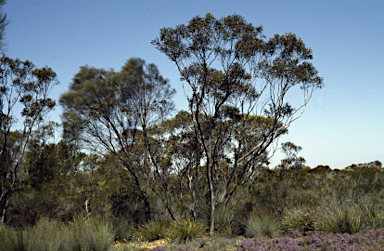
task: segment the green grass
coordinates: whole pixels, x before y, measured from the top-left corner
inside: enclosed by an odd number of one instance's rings
[[[41,219],[35,227],[26,229],[23,233],[24,237],[24,242],[27,250],[38,250],[45,251],[58,250],[62,250],[67,246],[68,238],[63,234],[66,230],[64,225],[52,220],[46,219]]]
[[[297,209],[288,210],[283,216],[280,221],[279,228],[283,231],[298,230],[304,233],[304,232],[308,231],[312,231],[316,230],[317,226],[317,220],[316,211],[305,208],[295,208]]]
[[[67,236],[68,244],[68,248],[75,250],[95,250],[106,251],[110,248],[113,243],[114,239],[114,233],[111,226],[102,220],[94,219],[78,219],[67,226],[64,232]]]
[[[22,251],[27,250],[25,246],[23,231],[18,231],[12,228],[4,227],[5,226],[1,227],[0,228],[0,243],[1,243],[0,247],[0,251]]]
[[[189,219],[183,219],[178,222],[152,221],[142,225],[135,229],[130,225],[121,221],[113,227],[102,219],[90,218],[79,218],[66,224],[47,219],[42,219],[33,227],[28,227],[22,230],[6,227],[0,227],[0,251],[62,251],[99,250],[103,251],[116,250],[144,250],[141,244],[161,239],[169,241],[165,244],[168,250],[190,249],[219,250],[236,246],[238,234],[232,227],[234,215],[230,212],[217,212],[216,218],[217,222],[215,237],[207,237],[207,222],[196,222]],[[333,233],[347,233],[352,234],[360,232],[368,226],[375,228],[384,228],[384,206],[374,197],[365,196],[355,200],[347,200],[332,198],[322,201],[322,205],[310,209],[306,206],[295,208],[287,209],[280,220],[264,211],[257,212],[253,211],[249,217],[244,221],[246,237],[255,237],[269,239],[280,236],[285,232],[292,230],[299,230],[302,234],[307,231],[318,230]],[[125,244],[113,247],[114,240],[124,243],[130,240],[136,240],[136,243]]]
[[[165,238],[165,233],[168,226],[169,225],[165,222],[161,221],[151,221],[144,224],[140,225],[137,229],[133,231],[132,237],[134,240],[141,241],[151,241],[158,240],[164,238]]]
[[[268,215],[258,216],[260,215],[251,215],[248,219],[246,226],[246,236],[251,238],[253,237],[272,238],[277,236],[278,232],[278,223],[277,219],[272,216]]]
[[[191,221],[190,219],[184,219],[177,222],[173,222],[172,224],[167,230],[166,236],[169,241],[179,243],[184,243],[191,242],[199,238],[203,237],[206,232],[206,227],[204,223]]]
[[[36,226],[27,228],[23,230],[17,230],[3,226],[0,230],[0,251],[33,251],[37,250],[42,251],[59,251],[63,250],[80,251],[95,250],[106,251],[110,249],[114,240],[114,234],[111,227],[100,220],[94,219],[79,219],[66,225],[47,219],[43,219],[38,222]]]

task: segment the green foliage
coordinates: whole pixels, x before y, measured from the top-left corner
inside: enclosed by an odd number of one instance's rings
[[[164,238],[166,234],[166,230],[168,226],[169,225],[165,222],[161,221],[150,221],[146,223],[138,226],[138,228],[133,232],[132,237],[134,239],[140,241],[151,241],[158,240]]]
[[[232,209],[227,208],[225,209],[220,209],[215,211],[215,218],[214,216],[215,224],[215,228],[218,233],[228,237],[234,237],[238,235],[239,233],[238,225],[234,224],[235,216],[235,211]],[[205,221],[209,223],[209,217],[207,217]]]
[[[110,249],[114,239],[114,234],[109,226],[101,221],[94,219],[79,219],[67,225],[46,219],[42,219],[33,227],[29,227],[23,230],[18,231],[7,227],[2,227],[0,233],[0,239],[1,243],[0,248],[1,251],[20,250],[32,250],[51,251],[70,250],[77,251],[84,250],[95,250],[106,251]]]
[[[169,241],[179,243],[185,243],[190,242],[202,237],[206,232],[206,226],[204,223],[191,221],[190,219],[183,219],[178,222],[173,222],[171,226],[168,228],[166,233],[166,237]]]
[[[55,107],[56,103],[48,95],[53,86],[58,84],[56,74],[51,68],[45,67],[38,69],[30,61],[23,61],[2,56],[0,59],[0,209],[1,213],[0,218],[0,225],[5,222],[5,216],[11,196],[20,181],[20,176],[19,172],[22,167],[23,158],[33,131],[44,119],[44,116]],[[16,135],[12,130],[16,123],[17,119],[14,114],[16,108],[20,108],[22,123],[21,130],[17,133],[17,139],[12,145],[8,140],[12,141],[12,137]],[[0,38],[3,31],[1,17],[2,13],[0,13]],[[0,2],[1,7],[4,2]],[[20,105],[15,106],[18,102]]]
[[[282,143],[282,150],[283,152],[286,156],[286,158],[281,160],[281,163],[275,168],[278,175],[279,180],[281,180],[282,179],[284,175],[288,175],[295,176],[304,168],[305,160],[303,157],[296,156],[298,155],[298,153],[303,149],[299,146],[297,146],[291,142],[284,142],[286,143]]]
[[[69,249],[74,250],[96,250],[105,251],[109,249],[113,243],[115,237],[111,226],[102,220],[97,219],[93,218],[89,219],[80,219],[80,218],[67,226],[65,234],[69,241]]]
[[[296,208],[298,209],[293,209],[286,212],[280,221],[280,226],[281,230],[285,231],[296,230],[302,231],[304,233],[307,231],[313,231],[317,230],[317,220],[316,213],[315,211],[303,208]]]
[[[126,242],[133,239],[133,234],[135,230],[135,229],[132,223],[128,222],[126,219],[122,218],[119,219],[117,218],[113,219],[112,218],[113,231],[114,229],[115,237],[115,241],[122,242]]]
[[[289,124],[296,120],[296,116],[306,105],[314,90],[322,87],[322,79],[309,61],[312,57],[312,52],[295,34],[276,35],[266,41],[262,33],[262,27],[255,27],[238,15],[231,15],[217,20],[209,13],[203,17],[197,16],[190,20],[188,24],[160,30],[160,36],[151,42],[154,46],[176,64],[182,79],[188,84],[192,93],[187,98],[193,119],[194,137],[203,147],[206,166],[206,181],[209,188],[212,217],[216,204],[227,204],[239,185],[251,180],[256,168],[268,161],[264,155],[271,143],[286,132]],[[293,86],[300,86],[305,98],[303,106],[294,107],[285,100],[286,95]],[[210,221],[210,235],[213,235],[214,227],[213,217]],[[262,105],[256,104],[260,100],[264,100]],[[201,149],[196,149],[196,157]],[[300,165],[304,160],[296,161]]]
[[[260,216],[253,214],[251,214],[247,221],[246,226],[246,236],[252,238],[252,237],[267,238],[272,238],[277,236],[278,232],[278,222],[277,218],[271,215],[264,215]]]
[[[77,172],[80,167],[79,165],[85,155],[80,153],[75,146],[65,141],[61,141],[57,143],[48,143],[53,139],[50,137],[41,137],[37,134],[41,132],[36,132],[31,139],[29,149],[25,154],[23,168],[25,175],[23,179],[23,183],[19,183],[15,192],[11,198],[7,212],[7,220],[9,225],[18,226],[34,225],[40,219],[46,217],[66,222],[70,220],[77,214],[81,214],[83,203],[77,203],[78,189],[78,178],[81,174]]]
[[[169,168],[169,161],[164,161],[168,158],[162,154],[160,147],[155,147],[156,140],[150,137],[151,129],[156,123],[165,119],[173,109],[173,103],[171,99],[174,93],[167,79],[163,78],[154,64],[146,64],[144,60],[137,58],[130,58],[118,73],[111,70],[98,69],[93,67],[83,66],[73,79],[69,91],[61,95],[60,103],[63,107],[64,135],[83,144],[94,151],[106,155],[111,154],[133,177],[135,186],[141,195],[141,199],[145,207],[145,218],[147,222],[151,219],[150,202],[150,196],[146,185],[150,186],[152,191],[162,200],[172,217],[171,208],[164,197],[168,196],[167,191]],[[156,188],[164,190],[156,193]],[[156,168],[156,173],[150,172]],[[154,173],[157,177],[152,179]]]
[[[3,226],[0,226],[0,243],[1,243],[0,247],[0,251],[27,251],[24,240],[23,232],[19,230],[15,230],[15,229]]]
[[[67,246],[68,239],[65,238],[68,237],[64,234],[66,231],[65,227],[63,224],[44,218],[39,221],[34,227],[30,227],[23,231],[25,245],[27,250],[34,250],[49,251],[60,250]]]
[[[282,213],[285,209],[287,204],[289,203],[290,195],[293,190],[293,185],[292,180],[286,179],[279,181],[274,178],[274,179],[254,187],[250,188],[250,191],[252,195],[252,199],[254,200],[254,205],[261,211],[272,213],[277,215]]]
[[[347,233],[352,234],[357,233],[366,227],[363,218],[365,217],[364,213],[358,205],[352,205],[345,203],[346,204],[327,203],[327,205],[319,209],[319,229],[329,232],[336,233]]]
[[[364,218],[363,216],[364,224],[365,226],[369,226],[375,228],[384,228],[384,206],[381,201],[379,201],[374,198],[368,198],[368,201],[362,201],[362,205],[360,205],[360,207],[363,213]]]

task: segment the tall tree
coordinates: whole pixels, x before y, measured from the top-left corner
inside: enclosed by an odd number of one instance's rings
[[[20,226],[34,224],[42,217],[47,217],[64,221],[72,220],[74,216],[81,212],[84,204],[83,195],[80,193],[84,190],[80,182],[84,169],[80,164],[83,163],[85,155],[79,152],[72,143],[62,140],[55,144],[54,131],[58,124],[51,122],[35,129],[29,142],[28,149],[24,156],[22,168],[20,172],[20,179],[11,198],[9,204],[6,216],[7,224],[14,226]]]
[[[92,150],[105,155],[112,153],[133,176],[137,187],[143,198],[146,210],[146,219],[150,220],[150,209],[148,192],[146,187],[151,185],[149,181],[153,168],[158,168],[152,154],[151,147],[148,142],[148,131],[157,121],[165,117],[173,108],[171,98],[174,93],[167,80],[162,77],[154,64],[146,64],[144,60],[137,58],[130,58],[119,73],[88,67],[81,67],[80,71],[75,76],[70,86],[70,90],[61,96],[60,102],[64,109],[63,119],[65,133],[72,134]]]
[[[34,128],[42,122],[46,113],[53,109],[55,105],[55,101],[48,97],[49,92],[54,85],[58,83],[55,72],[53,72],[51,68],[45,67],[38,69],[29,61],[14,60],[4,56],[0,60],[0,160],[0,224],[4,224],[6,210],[8,206],[9,200],[18,179],[18,172],[21,167],[24,154],[27,149],[28,143]],[[22,124],[20,125],[22,129],[18,131],[18,138],[10,149],[10,136],[15,133],[11,131],[17,124],[17,119],[13,114],[20,104],[22,108],[21,112]]]
[[[312,59],[312,51],[306,47],[302,40],[293,34],[277,35],[266,41],[262,33],[262,27],[255,27],[237,15],[228,16],[218,20],[208,13],[205,17],[195,17],[186,25],[179,25],[174,28],[164,28],[160,30],[160,36],[151,42],[171,60],[175,63],[181,75],[182,81],[187,83],[190,88],[187,98],[197,137],[204,150],[204,160],[206,164],[206,173],[210,194],[211,213],[210,234],[214,232],[214,214],[216,206],[225,204],[238,186],[248,178],[247,174],[253,166],[254,160],[260,157],[278,137],[287,131],[288,126],[303,113],[315,89],[322,87],[322,79],[317,75],[317,71],[308,60]],[[230,172],[226,176],[224,186],[215,179],[223,151],[227,146],[229,141],[231,151],[226,154],[232,160],[228,163]],[[288,90],[299,88],[303,96],[303,102],[295,107],[286,101]],[[258,137],[252,142],[245,142],[250,134]],[[262,124],[261,129],[255,127],[255,120]]]

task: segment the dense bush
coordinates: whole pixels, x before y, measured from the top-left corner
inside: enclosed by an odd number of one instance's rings
[[[42,219],[33,227],[29,227],[23,230],[18,230],[7,227],[2,227],[0,230],[0,250],[3,251],[33,251],[37,250],[46,251],[52,251],[71,250],[76,251],[85,250],[96,250],[105,251],[109,250],[113,243],[114,238],[114,234],[110,226],[97,219],[79,219],[66,225],[47,219]]]
[[[145,222],[144,208],[139,194],[134,193],[131,176],[121,169],[110,169],[114,162],[102,163],[95,173],[76,174],[72,180],[66,179],[64,183],[57,182],[39,185],[42,189],[29,188],[28,184],[19,184],[19,190],[14,194],[8,215],[8,225],[1,228],[0,236],[1,250],[74,250],[89,249],[106,250],[112,246],[113,241],[124,243],[128,241],[150,241],[165,239],[172,243],[183,243],[191,249],[201,246],[208,250],[210,246],[213,250],[223,248],[215,244],[203,243],[209,223],[210,212],[207,208],[207,193],[197,195],[196,221],[192,220],[190,195],[184,192],[180,200],[177,193],[171,194],[170,201],[176,205],[171,204],[177,215],[178,223],[171,220],[162,203],[154,194],[150,194],[152,221]],[[215,232],[217,237],[233,239],[239,235],[266,239],[265,243],[275,240],[281,244],[286,240],[283,236],[287,235],[291,238],[300,237],[304,241],[316,231],[322,236],[327,233],[360,235],[369,227],[376,229],[384,227],[384,171],[379,167],[355,167],[342,170],[333,170],[320,166],[314,169],[304,168],[293,175],[287,170],[284,175],[273,170],[264,170],[259,173],[259,177],[251,183],[240,186],[227,205],[218,208],[215,213]],[[66,184],[70,187],[66,192],[64,197],[59,194],[62,189],[51,191],[57,184]],[[35,199],[40,196],[48,199],[41,203]],[[176,189],[176,182],[168,189]],[[86,198],[90,199],[85,209]],[[201,181],[197,186],[204,186]],[[60,205],[59,201],[67,201]]]
[[[173,224],[168,228],[166,236],[169,241],[179,243],[183,243],[190,242],[202,237],[206,232],[206,227],[204,223],[191,221],[190,219],[184,219],[177,222],[173,222]]]
[[[272,238],[278,236],[278,222],[276,218],[270,215],[256,216],[258,215],[251,215],[248,220],[247,224],[246,225],[246,236],[249,237]]]
[[[158,240],[165,237],[167,227],[167,223],[162,221],[151,221],[144,224],[138,226],[138,228],[134,231],[132,236],[134,240],[143,241],[151,241]]]

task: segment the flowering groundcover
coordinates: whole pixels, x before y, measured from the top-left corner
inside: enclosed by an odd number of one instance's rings
[[[338,234],[315,232],[310,232],[306,233],[306,236],[301,236],[296,231],[296,236],[290,237],[286,236],[269,240],[259,239],[260,238],[246,239],[238,245],[238,251],[258,251],[271,250],[300,251],[304,250],[343,251],[384,250],[384,229],[374,229],[369,227],[360,233],[352,235],[346,233],[342,234],[336,233]]]
[[[268,240],[258,238],[246,239],[237,245],[237,251],[308,251],[312,250],[331,251],[384,251],[384,228],[378,229],[368,227],[360,233],[351,235],[346,233],[342,234],[338,233],[334,234],[314,231],[312,232],[307,232],[304,237],[299,231],[293,231],[289,234],[290,236],[281,237]],[[167,248],[158,246],[150,250],[152,251],[166,251]],[[179,251],[193,251],[193,249],[187,248],[180,248]]]

